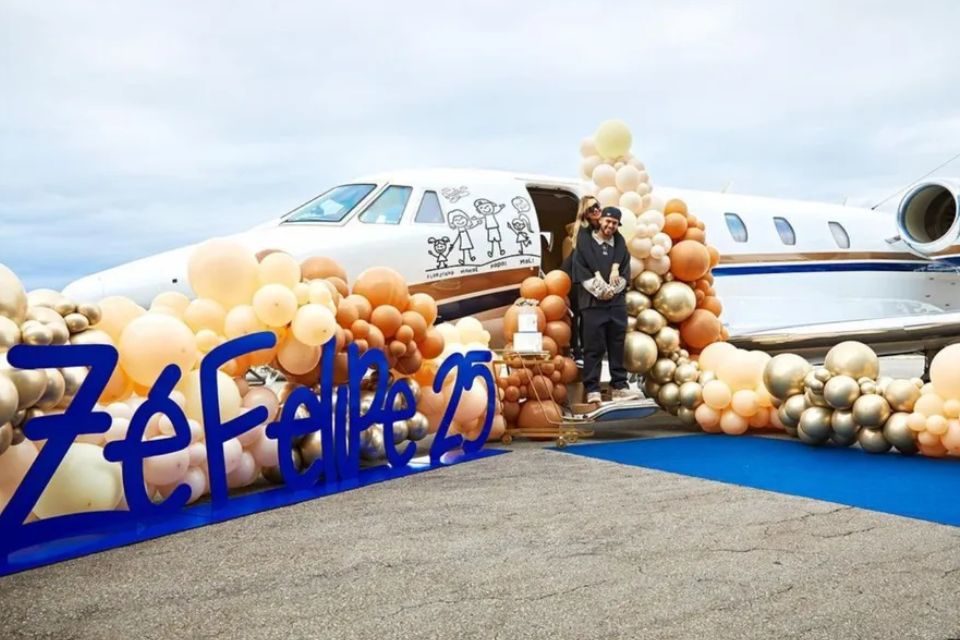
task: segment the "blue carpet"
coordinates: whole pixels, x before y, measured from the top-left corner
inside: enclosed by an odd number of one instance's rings
[[[902,456],[895,452],[879,455],[866,453],[857,448],[812,447],[797,441],[751,436],[727,436],[702,434],[621,442],[570,446],[560,450],[566,453],[814,499],[960,527],[960,501],[954,496],[960,487],[960,460]]]

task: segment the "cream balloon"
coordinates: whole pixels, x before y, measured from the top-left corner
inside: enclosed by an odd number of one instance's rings
[[[93,444],[76,443],[71,445],[34,507],[34,512],[42,519],[76,513],[99,511],[110,511],[116,509],[122,499],[122,473],[120,464],[109,462],[103,457],[103,449]]]
[[[237,385],[232,378],[222,371],[217,371],[217,384],[218,404],[221,422],[225,422],[239,415],[242,401]],[[197,421],[200,425],[204,424],[199,371],[191,371],[180,382],[177,386],[177,390],[183,394],[185,401],[184,412],[188,418]]]
[[[593,181],[593,173],[595,169],[603,163],[603,159],[596,155],[583,158],[580,163],[580,167],[581,177],[589,181],[589,184],[595,188],[597,187]]]
[[[319,304],[307,304],[297,310],[291,326],[292,333],[299,342],[312,347],[319,347],[324,345],[336,334],[337,328],[336,318],[327,306]]]
[[[266,256],[260,261],[258,269],[258,277],[260,285],[273,284],[278,284],[292,290],[301,281],[302,275],[299,262],[288,253],[277,251]]]
[[[259,320],[268,327],[278,328],[286,326],[293,320],[298,308],[296,295],[286,286],[278,284],[266,284],[259,288],[253,296],[252,306]]]
[[[188,261],[188,277],[190,285],[199,297],[214,299],[228,309],[237,305],[250,303],[259,285],[259,267],[254,253],[238,243],[227,239],[217,238],[205,242],[195,249]]]
[[[616,179],[617,173],[613,166],[604,163],[597,166],[593,171],[591,177],[594,183],[601,189],[612,188],[616,189]]]
[[[174,364],[180,368],[181,374],[191,370],[197,361],[198,353],[195,334],[183,322],[167,315],[152,313],[148,313],[133,320],[123,331],[118,342],[120,364],[129,377],[137,384],[148,387],[154,384],[160,374],[167,365]]]
[[[587,136],[581,140],[580,149],[581,156],[586,158],[592,156],[597,155],[596,145],[592,136]]]
[[[177,317],[181,317],[191,301],[186,295],[180,292],[169,291],[158,294],[151,303],[150,309],[153,310],[156,308],[164,307],[172,310]]]
[[[197,334],[202,330],[208,330],[221,335],[224,331],[226,312],[221,304],[211,299],[199,298],[190,302],[184,310],[182,316],[183,321]]]
[[[642,201],[642,197],[638,194],[632,191],[626,191],[622,193],[619,202],[619,207],[623,213],[629,212],[634,214],[633,223],[633,231],[636,231],[637,221],[636,214],[641,211]],[[632,237],[632,233],[628,235],[624,234],[627,238]]]
[[[128,298],[120,296],[112,296],[100,300],[100,305],[102,316],[100,320],[93,328],[101,330],[108,334],[117,343],[125,327],[135,319],[145,314],[147,311]]]
[[[603,207],[615,206],[619,204],[621,193],[615,186],[608,186],[599,190],[597,194],[597,199],[602,208]]]
[[[224,322],[224,335],[229,339],[235,338],[265,330],[266,326],[261,322],[252,306],[248,305],[240,305],[234,307],[227,312]]]
[[[642,181],[642,174],[637,168],[629,164],[626,164],[616,171],[615,184],[621,192],[636,192]],[[638,206],[642,199],[638,193]]]

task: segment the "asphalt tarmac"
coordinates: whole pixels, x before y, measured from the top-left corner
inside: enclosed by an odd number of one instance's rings
[[[0,579],[0,638],[220,638],[265,640],[271,638],[824,638],[960,638],[960,529],[837,505],[568,455],[537,444],[517,441],[509,454],[437,470],[131,546]],[[680,430],[660,417],[639,426],[613,425],[598,434],[600,438],[655,437]],[[954,500],[957,488],[930,487]]]

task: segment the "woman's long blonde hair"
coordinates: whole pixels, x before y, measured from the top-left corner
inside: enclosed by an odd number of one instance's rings
[[[575,249],[580,230],[590,224],[585,218],[585,213],[595,205],[599,204],[598,199],[592,195],[585,195],[580,200],[579,209],[576,218],[573,230],[572,239],[572,245]]]

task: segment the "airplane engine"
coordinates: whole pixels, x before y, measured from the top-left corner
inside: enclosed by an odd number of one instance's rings
[[[924,256],[929,256],[946,249],[957,242],[960,234],[960,221],[957,216],[960,205],[960,183],[952,180],[937,179],[922,182],[912,188],[903,198],[897,212],[897,224],[902,240],[916,252]]]

